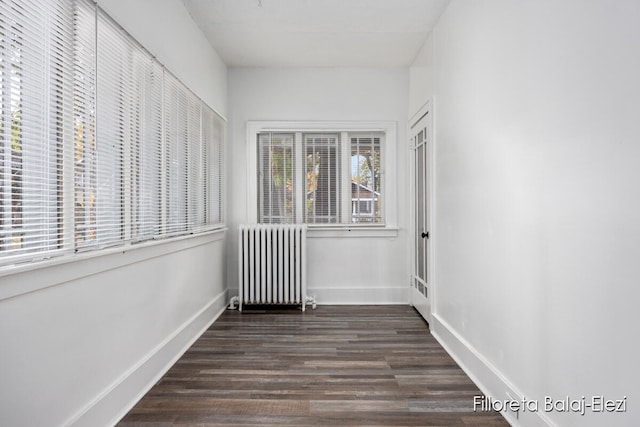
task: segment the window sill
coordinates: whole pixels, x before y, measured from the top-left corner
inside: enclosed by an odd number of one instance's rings
[[[228,228],[221,227],[196,234],[182,235],[171,238],[147,241],[128,245],[63,255],[45,260],[10,265],[0,266],[0,301],[12,297],[46,288],[80,278],[177,252],[202,245],[208,244],[223,239]]]
[[[399,229],[397,227],[383,226],[354,226],[343,225],[339,226],[308,226],[307,233],[307,237],[312,238],[384,238],[394,238],[398,236]]]

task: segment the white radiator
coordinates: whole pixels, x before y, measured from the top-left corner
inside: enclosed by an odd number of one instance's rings
[[[239,294],[238,299],[240,312],[243,305],[254,304],[276,304],[281,305],[290,304],[301,305],[303,312],[307,303],[311,303],[315,309],[315,302],[306,295],[306,225],[274,224],[261,224],[257,225],[240,225],[239,230]]]

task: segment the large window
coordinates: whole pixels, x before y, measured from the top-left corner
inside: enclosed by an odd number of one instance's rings
[[[276,133],[266,132],[258,135],[259,202],[259,214],[260,222],[267,223],[296,223],[296,201],[294,183],[298,181],[296,177],[294,146],[295,135],[290,133]]]
[[[60,253],[134,244],[143,241],[210,230],[223,222],[223,155],[224,121],[90,0],[51,0],[43,3],[9,0],[0,4],[0,265],[49,257]]]
[[[394,140],[395,126],[389,123],[379,124],[380,128],[370,124],[357,125],[344,123],[294,123],[289,124],[264,122],[250,123],[249,137],[255,141],[257,184],[256,191],[257,221],[261,223],[304,223],[321,226],[367,225],[376,226],[387,225],[385,206],[387,195],[385,189],[385,146],[390,135]]]
[[[25,254],[35,257],[60,251],[65,247],[65,221],[63,210],[64,183],[61,167],[66,161],[65,143],[71,135],[69,118],[72,92],[72,32],[73,11],[72,4],[65,0],[34,3],[17,0],[3,0],[0,5],[0,255],[22,259]]]
[[[330,133],[319,133],[315,134],[302,134],[302,155],[305,168],[303,191],[305,196],[304,200],[303,221],[310,224],[321,223],[340,223],[341,215],[340,197],[341,177],[340,134]]]
[[[377,223],[382,222],[382,177],[381,162],[383,137],[376,133],[350,134],[351,190],[351,209],[352,223]]]

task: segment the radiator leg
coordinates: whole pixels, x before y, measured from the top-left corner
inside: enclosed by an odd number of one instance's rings
[[[302,309],[302,311],[305,311],[305,306],[308,304],[310,304],[313,310],[314,309],[315,311],[316,307],[316,304],[315,297],[311,297],[307,296],[308,297],[305,297]]]
[[[232,310],[235,310],[236,308],[235,304],[238,303],[239,305],[239,298],[236,296],[235,296],[230,299],[229,307],[228,308]]]

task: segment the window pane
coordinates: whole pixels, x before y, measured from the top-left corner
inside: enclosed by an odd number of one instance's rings
[[[188,178],[187,171],[188,119],[187,115],[188,105],[188,95],[187,91],[176,78],[165,72],[164,107],[165,140],[166,200],[167,222],[166,231],[169,235],[186,231],[187,227],[187,190]]]
[[[352,202],[351,223],[383,223],[382,217],[381,172],[381,143],[383,135],[379,133],[371,133],[369,134],[350,134],[351,154],[351,198]]]
[[[202,136],[205,159],[205,191],[207,224],[212,225],[216,225],[223,222],[223,213],[222,209],[223,195],[223,156],[224,134],[223,128],[224,122],[213,110],[208,107],[204,106],[202,119],[203,123],[203,132]]]
[[[162,94],[163,70],[160,64],[151,58],[149,53],[140,49],[135,49],[133,57],[133,67],[136,71],[134,84],[132,88],[137,96],[138,102],[132,104],[132,112],[136,112],[141,120],[138,138],[132,141],[132,175],[131,179],[132,191],[132,240],[137,241],[150,239],[161,234],[162,166]]]
[[[205,225],[205,207],[206,199],[205,195],[204,164],[203,162],[204,158],[202,139],[201,112],[201,103],[199,99],[194,96],[188,96],[188,118],[187,141],[188,202],[187,209],[188,213],[187,218],[188,220],[187,227],[189,231],[197,231],[203,229]]]
[[[95,239],[95,201],[97,189],[96,174],[96,106],[95,92],[96,88],[96,41],[95,6],[87,1],[78,1],[76,5],[74,26],[75,30],[74,45],[74,124],[74,232],[76,245],[81,246]]]
[[[52,0],[44,4],[8,0],[0,2],[0,254],[6,262],[24,254],[28,258],[49,256],[63,247],[63,194],[62,165],[64,162],[63,141],[71,135],[70,100],[72,89],[73,3],[68,0]]]
[[[259,181],[258,185],[259,197],[259,223],[295,223],[295,212],[294,181],[295,177],[294,134],[262,133],[258,135]]]
[[[303,138],[304,152],[306,163],[305,196],[305,223],[340,223],[339,209],[340,205],[340,163],[339,134],[305,134]]]
[[[142,131],[141,121],[143,97],[139,74],[142,70],[134,60],[137,47],[106,14],[98,11],[97,28],[91,21],[93,7],[89,6],[87,11],[79,10],[78,17],[76,72],[75,166],[76,206],[76,247],[102,247],[123,243],[125,236],[125,206],[127,199],[125,178],[126,174],[128,147],[139,145]]]

